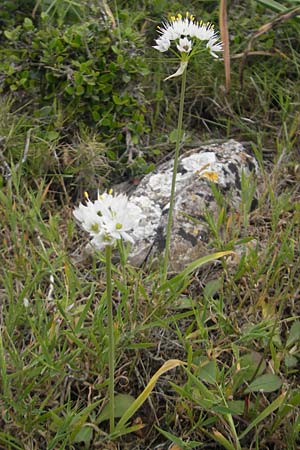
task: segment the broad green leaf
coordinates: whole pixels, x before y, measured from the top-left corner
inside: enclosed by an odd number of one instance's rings
[[[249,381],[253,377],[257,367],[259,363],[260,365],[261,355],[256,352],[252,352],[246,354],[242,356],[238,362],[238,366],[236,364],[236,371],[233,376],[233,392],[235,392],[244,382]],[[264,360],[260,366],[258,374],[259,375],[263,373],[266,367],[267,366]],[[238,371],[237,368],[238,367]]]
[[[234,400],[230,401],[227,401],[227,406],[219,405],[212,407],[211,410],[217,413],[223,414],[223,415],[227,414],[236,415],[243,415],[244,411],[245,404],[244,401],[240,400]]]
[[[114,414],[115,418],[118,418],[122,416],[129,408],[133,403],[136,399],[134,397],[128,394],[119,394],[115,396],[114,403]],[[98,419],[99,424],[104,421],[109,419],[110,415],[109,410],[109,404],[106,404],[106,405],[103,409]]]
[[[284,361],[287,368],[290,369],[297,367],[298,363],[298,359],[294,356],[291,354],[286,354],[285,357]]]
[[[295,343],[300,341],[300,323],[299,321],[295,321],[292,326],[289,332],[288,339],[287,337],[286,347],[288,348],[295,344]]]
[[[248,433],[262,421],[271,414],[277,409],[279,408],[284,401],[286,396],[286,392],[284,393],[283,393],[276,399],[266,408],[262,412],[262,413],[257,416],[244,431],[239,437],[239,440],[243,439]]]
[[[59,138],[59,133],[55,131],[49,131],[46,136],[49,141],[51,141],[55,140]]]
[[[80,430],[73,439],[73,442],[71,443],[84,443],[85,447],[86,448],[90,448],[90,446],[93,436],[93,430],[91,427],[85,426],[80,429]]]
[[[263,374],[252,382],[245,391],[245,393],[256,392],[272,392],[277,390],[281,387],[282,383],[281,379],[276,375],[274,374]]]
[[[218,368],[215,360],[211,360],[206,364],[199,369],[198,376],[201,380],[210,384],[215,384],[217,378]]]
[[[103,400],[99,400],[91,404],[78,413],[72,420],[69,431],[70,431],[70,439],[73,443],[73,441],[85,425],[91,412],[96,408],[97,408],[102,401]]]
[[[170,308],[176,310],[180,310],[185,309],[183,310],[192,309],[195,307],[195,302],[192,298],[188,297],[179,297],[177,300],[170,305]]]
[[[34,27],[33,23],[31,19],[27,17],[25,17],[23,24],[24,29],[29,30],[33,30],[34,28]]]
[[[222,279],[220,278],[216,278],[218,279],[214,279],[207,282],[203,291],[204,295],[205,296],[209,298],[213,297],[220,289],[222,285]]]

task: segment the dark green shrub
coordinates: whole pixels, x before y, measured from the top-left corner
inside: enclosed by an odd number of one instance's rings
[[[48,128],[59,132],[64,126],[64,134],[77,129],[80,123],[95,127],[105,141],[112,140],[117,144],[125,141],[126,132],[130,132],[134,144],[146,130],[144,116],[146,109],[141,83],[148,70],[142,55],[143,41],[141,36],[128,27],[121,41],[109,24],[99,20],[86,20],[79,24],[64,24],[59,27],[52,24],[47,15],[42,14],[38,28],[30,18],[25,18],[22,25],[4,30],[5,43],[0,50],[0,93],[12,93],[20,105],[29,102],[36,118],[41,118]],[[122,145],[118,145],[122,152]]]

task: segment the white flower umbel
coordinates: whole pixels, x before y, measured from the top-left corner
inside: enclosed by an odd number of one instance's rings
[[[91,235],[92,239],[91,244],[96,248],[101,250],[105,247],[106,275],[106,292],[108,339],[108,354],[109,376],[108,393],[109,391],[109,414],[110,432],[113,433],[115,422],[114,379],[115,355],[114,325],[113,316],[111,264],[112,246],[119,240],[127,241],[133,243],[134,240],[132,236],[142,218],[144,218],[141,208],[129,200],[126,195],[120,194],[115,196],[110,193],[99,195],[96,201],[92,202],[87,198],[86,205],[81,204],[73,212],[74,216],[84,229]]]
[[[197,54],[203,53],[207,53],[216,58],[219,56],[215,53],[222,51],[222,44],[217,33],[212,24],[195,21],[194,17],[187,12],[184,18],[180,13],[175,17],[171,17],[171,20],[163,22],[162,26],[158,26],[159,37],[156,41],[154,48],[162,53],[171,50],[178,58],[180,62],[179,67],[173,74],[164,79],[165,81],[177,77],[182,76],[181,85],[180,101],[178,118],[177,135],[174,160],[169,207],[166,231],[166,239],[163,270],[163,282],[167,276],[169,250],[171,237],[172,219],[174,204],[176,182],[180,143],[182,132],[183,112],[185,93],[187,68],[189,60]]]
[[[124,194],[115,195],[105,193],[101,195],[98,195],[98,199],[94,202],[87,200],[86,205],[81,204],[75,209],[73,213],[75,217],[80,223],[82,227],[85,231],[89,232],[92,238],[91,244],[96,248],[101,250],[107,245],[114,245],[116,241],[122,239],[129,242],[134,243],[133,233],[140,220],[144,217],[141,209],[127,198]]]
[[[164,21],[162,25],[158,27],[158,31],[160,34],[159,38],[155,40],[156,44],[154,48],[161,52],[165,52],[171,49],[180,51],[177,55],[181,61],[181,68],[183,67],[182,62],[187,62],[191,56],[202,51],[207,51],[214,57],[218,57],[216,53],[222,51],[222,45],[219,39],[219,36],[211,23],[196,22],[194,17],[187,12],[184,18],[181,14],[171,17],[171,21]],[[167,79],[182,75],[183,71],[178,69],[175,74]]]

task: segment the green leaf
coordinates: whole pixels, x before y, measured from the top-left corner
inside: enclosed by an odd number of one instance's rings
[[[227,450],[235,450],[236,448],[228,439],[217,430],[213,430],[211,435],[215,440],[217,442],[222,445],[222,447],[226,449]]]
[[[285,403],[282,408],[280,408],[276,415],[276,419],[272,426],[272,430],[276,430],[281,422],[285,422],[286,418],[289,413],[300,405],[300,391],[295,391],[297,392],[291,392]]]
[[[174,287],[179,286],[182,282],[186,282],[187,276],[195,270],[207,263],[223,257],[225,256],[235,254],[231,251],[225,251],[223,252],[219,252],[199,258],[191,263],[180,273],[164,283],[160,286],[159,291],[165,291],[166,289],[170,289],[174,291]]]
[[[48,117],[53,114],[53,110],[51,106],[45,106],[41,108],[40,108],[38,112],[39,113],[38,116],[39,117],[45,118]]]
[[[296,342],[300,341],[300,323],[299,321],[295,321],[292,326],[290,330],[289,335],[287,339],[286,346],[288,348],[295,344]]]
[[[26,17],[24,20],[24,21],[23,25],[24,29],[29,30],[33,30],[34,28],[34,26],[32,20],[30,18]]]
[[[59,133],[55,131],[49,131],[47,134],[47,138],[49,141],[53,141],[59,138]]]
[[[206,284],[203,292],[205,297],[211,298],[212,297],[219,291],[222,285],[222,279],[220,278],[216,278],[218,279],[213,279],[207,282]]]
[[[189,449],[199,448],[199,445],[201,445],[201,442],[192,441],[188,440],[188,441],[186,444],[183,440],[176,436],[156,426],[155,428],[169,440],[178,446],[178,448],[179,448],[183,450],[191,450]]]
[[[244,401],[240,400],[233,400],[231,401],[227,401],[227,407],[223,407],[223,409],[222,414],[242,415],[244,414],[245,405]],[[213,409],[217,412],[218,412],[217,409],[219,407],[214,407]],[[220,406],[219,406],[220,410],[222,407]],[[221,412],[221,411],[222,410],[218,411]]]
[[[9,40],[13,40],[12,41],[17,39],[17,38],[16,34],[14,30],[13,31],[5,30],[4,33],[5,37]]]
[[[119,418],[120,417],[128,410],[130,406],[134,403],[135,399],[134,397],[128,394],[119,394],[115,396],[114,414],[115,418]],[[103,409],[98,419],[99,424],[104,421],[109,419],[109,404],[106,404],[106,405]]]
[[[211,410],[219,414],[224,414],[222,415],[229,414],[233,414],[237,416],[241,416],[244,414],[245,404],[242,400],[231,400],[227,402],[227,406],[221,405],[217,405],[212,407]]]
[[[187,369],[185,369],[188,374],[190,380],[194,385],[193,391],[193,395],[194,399],[198,404],[206,409],[210,409],[211,408],[213,404],[215,404],[219,403],[219,399],[218,397],[213,390],[209,389],[194,375]]]
[[[99,121],[101,117],[98,111],[94,110],[92,112],[92,117],[95,122],[98,122]]]
[[[195,302],[192,298],[188,297],[179,297],[177,300],[170,305],[170,308],[176,310],[180,310],[185,309],[185,310],[189,309],[193,309],[195,306]]]
[[[258,2],[259,3],[275,11],[280,13],[293,11],[297,5],[292,5],[291,7],[287,8],[286,6],[279,2],[275,0],[257,0]],[[296,19],[299,19],[299,16],[296,16]]]
[[[217,361],[211,360],[206,364],[202,367],[200,369],[198,373],[198,376],[201,380],[210,384],[215,384],[216,382],[217,377],[218,369],[216,362]]]
[[[126,104],[126,100],[122,99],[119,95],[115,94],[113,94],[113,102],[117,105],[123,105],[125,101]]]
[[[77,85],[76,88],[76,95],[83,95],[83,94],[85,91],[84,87],[81,85]]]
[[[255,373],[257,367],[259,363],[260,365],[261,355],[256,352],[252,352],[246,354],[242,356],[238,362],[238,370],[236,364],[235,372],[233,376],[233,392],[235,392],[241,385],[247,381],[251,380]],[[261,363],[259,371],[257,375],[261,375],[264,371],[266,366],[265,360]]]
[[[254,380],[248,387],[245,391],[245,393],[256,392],[272,392],[277,390],[281,387],[282,383],[281,379],[276,375],[274,374],[264,374]]]
[[[262,412],[262,413],[257,416],[244,431],[239,437],[239,441],[243,438],[255,427],[268,416],[274,412],[275,410],[279,408],[284,401],[287,393],[283,393],[276,399],[266,408]]]
[[[116,435],[122,435],[124,432],[124,427],[128,421],[143,404],[149,396],[156,384],[161,375],[168,371],[177,367],[186,364],[181,361],[176,359],[172,359],[165,362],[155,373],[151,378],[146,387],[138,397],[129,407],[124,413],[120,419],[115,429]]]
[[[285,357],[284,361],[287,368],[290,369],[297,367],[298,363],[298,359],[294,356],[290,354],[287,354]]]
[[[280,3],[274,0],[257,0],[258,2],[259,3],[267,7],[276,11],[281,12],[285,11],[287,8]]]
[[[81,428],[81,429],[76,435],[73,439],[73,442],[71,443],[84,443],[85,447],[86,448],[90,448],[90,446],[93,436],[93,429],[90,427],[85,426]]]
[[[178,131],[179,130],[175,129],[172,131],[171,132],[169,136],[169,139],[171,143],[176,143],[178,138]],[[181,132],[180,140],[182,140],[183,134],[183,132]]]

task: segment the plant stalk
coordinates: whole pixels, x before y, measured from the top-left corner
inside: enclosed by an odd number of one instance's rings
[[[171,235],[172,223],[174,204],[176,184],[176,179],[178,166],[179,152],[182,132],[183,114],[185,96],[186,80],[187,70],[186,68],[182,76],[181,85],[180,102],[178,118],[177,133],[174,161],[173,170],[171,190],[170,199],[170,204],[168,214],[168,219],[166,231],[166,241],[164,258],[163,271],[163,277],[162,281],[166,280],[167,276],[169,257],[169,251]]]
[[[115,423],[114,418],[114,375],[115,355],[114,332],[113,313],[112,292],[111,269],[111,260],[112,248],[109,244],[106,247],[106,280],[107,286],[106,290],[107,296],[107,306],[108,328],[108,345],[109,375],[109,413],[110,432],[111,434],[114,430]]]

